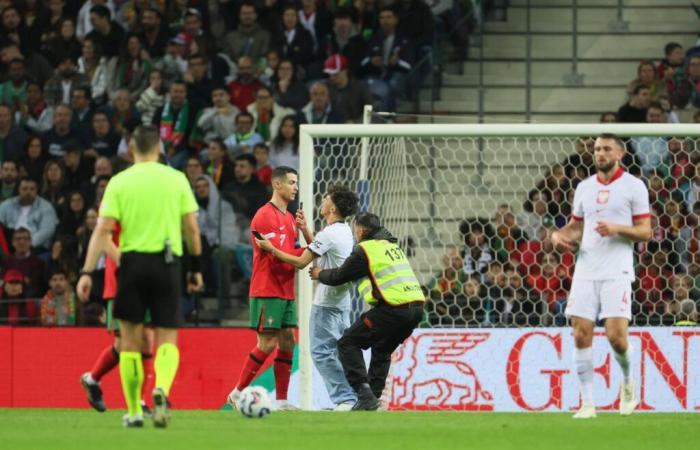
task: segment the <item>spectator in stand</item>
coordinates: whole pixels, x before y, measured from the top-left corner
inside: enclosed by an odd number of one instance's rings
[[[261,81],[255,76],[255,70],[253,61],[250,57],[244,56],[238,59],[238,73],[236,79],[230,83],[228,87],[232,104],[236,106],[241,111],[246,111],[248,106],[255,100],[255,94],[263,85]]]
[[[190,54],[188,58],[188,68],[182,79],[187,83],[188,97],[191,105],[198,110],[212,105],[212,92],[214,85],[212,80],[208,75],[208,62],[203,54]]]
[[[63,159],[65,171],[64,178],[65,184],[65,188],[69,190],[77,190],[87,182],[93,174],[94,158],[84,156],[82,147],[75,143],[71,143],[66,146],[66,150]]]
[[[263,28],[257,21],[258,16],[255,5],[251,2],[245,0],[241,5],[239,11],[239,24],[236,30],[226,34],[221,45],[227,55],[233,60],[239,60],[243,57],[248,57],[251,61],[251,70],[254,63],[256,66],[271,47],[271,37],[269,32]],[[237,105],[243,111],[245,106]],[[232,95],[235,104],[235,96]]]
[[[332,33],[333,16],[324,8],[318,6],[318,0],[301,0],[301,9],[298,13],[299,21],[304,28],[310,32],[313,41],[314,61],[305,67],[306,71],[307,79],[315,79],[322,76],[322,65],[325,58],[325,51],[328,39]]]
[[[567,178],[572,179],[576,177],[576,173],[582,169],[585,173],[585,177],[592,175],[594,170],[594,161],[593,157],[594,145],[594,140],[589,138],[584,139],[577,139],[575,145],[575,153],[567,157],[565,161],[561,164],[564,166]]]
[[[267,53],[265,58],[266,64],[264,68],[260,73],[259,78],[266,86],[270,87],[272,84],[272,80],[275,75],[278,66],[281,59],[279,53],[276,49],[270,49]]]
[[[257,90],[255,102],[250,104],[247,110],[253,117],[255,131],[262,137],[263,141],[268,142],[275,138],[284,117],[295,113],[294,109],[282,107],[275,102],[271,90],[265,86]]]
[[[339,110],[331,103],[330,92],[327,83],[319,81],[314,83],[309,90],[310,96],[310,102],[301,110],[297,116],[300,123],[317,124],[340,124],[345,122],[345,118]]]
[[[209,41],[211,38],[208,32],[204,27],[204,24],[202,18],[202,13],[199,9],[189,7],[184,10],[182,31],[192,39],[195,38],[203,38]],[[187,2],[180,2],[183,3]]]
[[[264,142],[262,136],[254,130],[254,119],[252,114],[246,111],[238,113],[235,120],[236,132],[225,139],[224,142],[228,150],[229,154],[235,156],[241,153],[251,153],[254,145]]]
[[[56,65],[65,58],[70,58],[77,61],[81,54],[81,42],[76,38],[75,31],[75,24],[73,18],[64,18],[60,23],[60,33],[47,43],[44,53],[52,64]]]
[[[658,308],[662,300],[662,295],[665,288],[665,284],[661,274],[660,268],[654,264],[653,255],[649,250],[640,256],[640,262],[637,267],[637,271],[638,287],[635,292],[635,299],[640,305],[642,312],[646,314],[654,313]]]
[[[47,42],[60,32],[60,22],[68,13],[65,7],[65,0],[50,0],[47,2],[47,11],[36,18],[37,25],[36,29],[40,34],[39,38],[41,43]]]
[[[71,127],[72,117],[72,110],[67,104],[58,104],[55,108],[53,119],[53,127],[42,135],[44,145],[48,150],[49,155],[55,158],[59,158],[64,155],[66,145],[71,142],[76,142],[85,148],[87,141],[82,132]]]
[[[213,106],[202,110],[197,120],[197,134],[203,137],[204,141],[209,141],[216,138],[223,139],[235,133],[235,119],[239,112],[238,108],[231,104],[229,92],[227,87],[223,85],[215,85],[212,90],[211,97]]]
[[[53,124],[54,108],[45,102],[43,94],[43,86],[30,80],[27,84],[27,100],[26,104],[22,103],[19,105],[19,109],[15,114],[15,121],[25,127],[29,132],[41,134],[50,130]]]
[[[52,243],[47,264],[47,270],[49,274],[59,270],[65,273],[70,283],[74,285],[77,281],[78,277],[78,241],[76,236],[68,235],[64,235],[55,239]]]
[[[548,207],[549,199],[546,193],[533,188],[528,195],[528,199],[523,205],[523,212],[520,213],[517,221],[523,231],[529,239],[536,239],[538,235],[538,230],[542,227],[549,228],[554,226],[554,218],[550,215]]]
[[[135,105],[141,116],[141,120],[144,125],[149,125],[152,123],[153,117],[157,109],[161,107],[165,104],[165,98],[166,94],[163,77],[163,73],[159,69],[154,69],[149,74],[149,85],[142,93]]]
[[[641,85],[637,85],[631,93],[629,101],[620,107],[617,114],[619,122],[626,123],[641,123],[646,121],[646,111],[651,100],[651,95],[648,87]]]
[[[109,158],[116,156],[121,136],[112,129],[107,112],[102,111],[97,111],[93,114],[90,132],[88,136],[88,148],[84,153],[85,156],[95,158],[101,156]]]
[[[608,111],[609,112],[603,112],[601,115],[600,119],[600,123],[614,123],[618,122],[617,115],[617,113]]]
[[[535,291],[530,287],[517,270],[512,267],[508,267],[504,274],[508,279],[509,283],[508,287],[505,291],[503,301],[499,307],[501,318],[500,322],[504,324],[515,324],[521,326],[525,325],[534,326],[541,326],[539,304],[540,300]]]
[[[540,268],[539,273],[528,276],[528,283],[545,303],[549,311],[554,316],[555,326],[565,326],[566,322],[566,318],[564,314],[568,292],[571,287],[571,279],[570,275],[566,269],[561,263],[561,256],[556,252],[538,253],[537,262]]]
[[[30,325],[36,324],[37,316],[37,307],[33,300],[28,299],[25,293],[22,274],[15,270],[10,270],[5,272],[3,279],[4,283],[2,287],[0,298],[0,324],[13,326]]]
[[[700,55],[693,55],[688,58],[687,71],[676,85],[675,90],[671,96],[671,102],[676,106],[680,108],[684,108],[690,103],[692,107],[700,108]]]
[[[689,300],[690,292],[693,286],[693,278],[686,274],[674,274],[671,280],[671,285],[672,295],[669,301],[665,302],[665,314],[675,315],[679,313],[680,305],[683,301]]]
[[[70,104],[70,94],[74,88],[89,88],[90,82],[85,75],[78,72],[77,60],[71,57],[64,57],[59,63],[55,74],[47,82],[44,90],[46,101],[54,107],[61,103]]]
[[[41,197],[48,201],[52,204],[56,211],[60,210],[63,206],[65,201],[65,196],[67,193],[67,189],[65,186],[65,168],[56,160],[49,160],[44,167],[44,171],[41,186],[42,186]]]
[[[287,59],[297,66],[302,67],[308,66],[314,59],[314,41],[310,32],[299,23],[299,19],[296,8],[293,4],[289,4],[283,7],[282,15],[281,28],[273,43],[273,48],[276,48],[281,58]]]
[[[169,32],[167,27],[163,22],[163,16],[161,11],[155,7],[149,7],[144,9],[141,15],[141,30],[140,37],[145,49],[152,59],[156,60],[163,57],[165,53],[165,49],[168,43],[169,37]]]
[[[0,222],[6,229],[15,230],[26,227],[32,235],[32,246],[41,249],[47,249],[54,234],[57,223],[56,213],[50,203],[38,196],[38,188],[36,182],[30,179],[21,179],[19,186],[19,195],[0,203]]]
[[[36,82],[43,86],[52,75],[54,73],[54,69],[50,63],[38,52],[28,53],[24,54],[16,43],[12,42],[4,42],[0,51],[0,62],[3,62],[0,66],[0,79],[4,80],[8,78],[6,72],[9,67],[9,63],[15,59],[22,59],[25,61],[26,73],[30,74]]]
[[[187,37],[185,33],[180,33],[169,40],[165,56],[155,64],[155,68],[161,71],[165,84],[181,80],[187,69],[187,62],[186,57],[188,41]]]
[[[76,236],[78,240],[80,265],[82,266],[85,260],[87,250],[91,236],[96,227],[98,216],[98,211],[97,207],[90,207],[86,210],[84,223],[76,230]]]
[[[182,81],[171,83],[169,90],[169,97],[164,106],[158,109],[154,116],[153,125],[160,127],[161,139],[165,147],[168,160],[174,167],[179,168],[183,167],[186,159],[189,154],[188,144],[191,132],[196,122],[197,111],[190,104],[187,98],[187,87]]]
[[[23,152],[19,159],[19,167],[20,177],[34,179],[39,186],[42,181],[44,167],[48,158],[47,153],[44,149],[41,138],[35,135],[31,135],[28,139]]]
[[[675,272],[681,271],[685,272],[690,261],[689,254],[689,245],[693,236],[693,231],[689,224],[687,209],[685,204],[679,195],[673,195],[665,204],[665,214],[668,225],[666,228],[665,239],[672,247],[672,252],[669,262],[673,267]]]
[[[360,34],[358,34],[351,10],[345,8],[335,11],[333,33],[331,36],[328,48],[325,55],[327,58],[334,54],[342,54],[347,60],[347,67],[349,74],[353,77],[358,78],[362,76],[361,69],[362,62],[367,52],[367,46],[366,42]]]
[[[0,33],[0,38],[4,41],[8,41],[13,42],[20,46],[23,52],[28,53],[38,50],[35,45],[37,41],[31,37],[26,26],[22,21],[22,17],[17,7],[11,4],[3,7],[0,13],[0,24],[2,25]]]
[[[213,139],[209,142],[208,149],[209,167],[206,169],[208,174],[214,182],[216,186],[220,189],[234,179],[234,167],[228,155],[226,146],[221,139]]]
[[[70,105],[73,111],[73,121],[72,125],[74,128],[83,129],[87,128],[91,126],[92,118],[94,111],[91,102],[91,95],[88,88],[84,87],[74,87],[71,91],[71,98]]]
[[[568,193],[571,189],[571,181],[567,176],[563,165],[559,164],[555,164],[550,167],[549,172],[545,178],[536,185],[536,189],[541,192],[545,192],[548,200],[547,205],[547,210],[549,214],[554,220],[555,225],[558,227],[564,226],[570,219],[570,209],[563,206],[567,204]]]
[[[423,61],[419,70],[422,78],[429,73],[432,60],[430,56],[433,52],[435,28],[435,20],[431,10],[427,3],[422,0],[398,0],[394,4],[398,17],[398,23],[397,30],[398,34],[407,37],[411,43],[414,53],[411,59],[417,63]],[[423,80],[416,80],[419,82]]]
[[[78,304],[75,293],[68,281],[66,273],[60,270],[56,270],[52,274],[49,280],[50,289],[44,296],[41,301],[40,312],[40,321],[42,326],[72,326],[78,324],[77,315],[78,317]]]
[[[0,84],[0,102],[13,108],[13,113],[20,110],[21,104],[26,103],[27,99],[27,95],[26,91],[29,78],[26,72],[26,67],[23,59],[16,58],[10,61],[8,71],[8,79],[4,83]]]
[[[665,46],[664,51],[665,57],[657,67],[656,75],[659,80],[663,80],[665,84],[666,90],[669,96],[673,96],[677,87],[677,83],[683,78],[685,69],[684,64],[684,54],[682,46],[675,42],[670,42]]]
[[[106,57],[110,58],[118,56],[121,44],[124,38],[124,31],[122,27],[111,19],[111,12],[105,5],[95,5],[90,10],[90,21],[94,29],[86,35],[86,38],[94,39],[95,41],[99,42]]]
[[[277,167],[284,166],[291,167],[298,171],[299,163],[299,124],[295,116],[289,116],[283,118],[276,136],[271,143],[270,148],[270,155],[269,164],[273,169]]]
[[[129,93],[129,97],[132,102],[136,102],[149,84],[149,74],[153,66],[150,57],[144,49],[140,40],[136,34],[129,33],[126,37],[120,49],[118,57],[114,58],[109,62],[108,69],[108,88],[110,93],[119,89],[126,89]]]
[[[348,69],[348,62],[346,57],[340,54],[333,54],[324,62],[324,71],[330,78],[331,97],[341,113],[349,123],[362,123],[363,118],[364,106],[373,104],[373,99],[365,83],[350,76]]]
[[[0,203],[8,199],[17,195],[19,175],[18,163],[14,160],[8,159],[2,162],[0,172]]]
[[[431,293],[431,298],[442,299],[447,295],[457,296],[461,293],[463,284],[468,279],[463,269],[463,259],[457,246],[455,245],[447,245],[445,254],[442,259],[442,268],[428,283],[427,287]]]
[[[11,109],[8,105],[0,104],[0,161],[11,160],[15,160],[19,158],[28,139],[27,134],[22,127],[13,123],[13,114]]]
[[[113,174],[113,166],[111,160],[104,156],[100,156],[95,160],[93,174],[90,178],[81,185],[80,190],[84,197],[87,205],[91,205],[95,204],[96,192],[99,180],[103,178],[109,179]]]
[[[278,65],[274,75],[271,81],[271,86],[276,102],[283,107],[291,108],[295,110],[299,110],[307,104],[309,99],[307,90],[304,85],[297,77],[296,68],[292,62],[287,60],[281,60]]]
[[[482,301],[480,309],[483,310],[483,315],[481,318],[481,324],[488,325],[492,323],[494,319],[492,316],[494,310],[504,302],[508,296],[509,280],[502,264],[497,261],[491,261],[485,271],[481,276],[481,280],[486,292],[486,296]]]
[[[492,239],[492,247],[496,259],[502,262],[507,262],[520,246],[527,238],[524,233],[517,225],[516,218],[509,205],[502,203],[499,207],[492,221],[496,231],[495,235]]]
[[[271,185],[272,168],[269,163],[270,151],[269,147],[263,143],[259,143],[254,146],[253,151],[257,164],[256,165],[256,175],[263,185],[270,187]]]
[[[236,157],[234,161],[234,171],[235,179],[227,184],[222,191],[222,197],[230,203],[236,212],[244,214],[248,220],[251,220],[259,208],[265,204],[269,199],[270,195],[266,188],[255,175],[255,170],[257,163],[255,157],[251,154],[245,153]]]
[[[659,97],[668,95],[666,89],[665,83],[660,79],[656,79],[656,68],[653,62],[649,60],[643,60],[638,64],[637,74],[637,78],[628,83],[626,90],[629,97],[633,97],[636,86],[643,86],[648,88],[651,100],[658,100]]]
[[[23,282],[26,288],[26,292],[29,297],[39,297],[45,288],[45,264],[40,258],[32,254],[31,250],[32,246],[32,238],[31,233],[27,228],[21,227],[13,231],[11,241],[14,252],[10,255],[3,258],[2,263],[4,272],[6,273],[12,270],[18,271],[23,277]]]
[[[690,187],[690,182],[694,175],[694,165],[691,161],[688,149],[689,142],[678,138],[671,138],[668,142],[668,158],[666,162],[667,175],[666,184],[671,191],[679,190],[681,194],[685,195]]]
[[[676,326],[698,326],[698,315],[696,302],[690,299],[686,299],[679,304],[678,311],[676,315]]]
[[[662,166],[668,155],[668,146],[667,141],[664,137],[654,136],[644,136],[642,137],[635,137],[631,139],[631,143],[640,162],[642,172],[645,176]],[[646,123],[666,123],[666,117],[662,107],[659,102],[651,102],[647,110]]]
[[[490,262],[494,259],[492,251],[489,245],[487,231],[481,223],[466,221],[461,224],[460,231],[464,237],[465,246],[463,250],[463,270],[466,275],[483,274],[487,269]]]
[[[90,16],[91,9],[95,6],[102,5],[107,7],[113,16],[116,12],[114,2],[111,0],[88,0],[83,3],[78,12],[77,17],[77,29],[76,33],[78,38],[83,39],[93,30],[93,25]],[[119,2],[120,5],[123,5],[123,2]]]
[[[140,113],[131,100],[130,94],[127,89],[117,89],[112,95],[111,101],[101,109],[108,113],[112,127],[119,134],[124,135],[126,125],[133,122],[141,122]]]

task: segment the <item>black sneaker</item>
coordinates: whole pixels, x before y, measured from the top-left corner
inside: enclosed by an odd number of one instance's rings
[[[87,398],[89,403],[96,411],[101,412],[106,412],[106,407],[103,400],[103,396],[101,388],[98,383],[90,383],[88,380],[89,373],[86,373],[81,376],[80,381],[81,385],[87,394]]]
[[[123,416],[123,426],[126,428],[143,428],[144,424],[144,421],[142,416],[130,417],[128,414]]]
[[[154,408],[153,409],[152,418],[155,426],[159,428],[165,428],[169,421],[170,417],[168,400],[162,388],[155,388],[152,395]]]
[[[380,403],[376,396],[372,392],[368,384],[363,384],[358,390],[358,399],[354,406],[352,407],[352,411],[375,411],[380,407]]]

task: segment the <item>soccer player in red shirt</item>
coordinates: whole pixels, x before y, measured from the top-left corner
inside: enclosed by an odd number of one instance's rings
[[[93,408],[99,412],[106,411],[101,388],[99,383],[104,376],[118,366],[119,360],[120,339],[118,325],[112,315],[113,302],[117,292],[117,279],[116,275],[117,263],[108,255],[105,259],[105,269],[103,293],[102,298],[106,301],[107,309],[107,328],[109,333],[114,332],[114,342],[108,346],[101,352],[92,369],[81,376],[80,382],[86,393],[88,401]],[[144,338],[142,354],[144,369],[144,382],[142,392],[151,392],[145,388],[153,379],[153,363],[152,358],[153,354],[154,332],[151,327],[144,327]],[[116,246],[119,242],[120,225],[117,223],[112,234],[112,239]],[[148,413],[148,409],[143,400],[144,412]]]
[[[241,390],[248,386],[273,350],[277,348],[274,363],[275,384],[278,409],[283,410],[297,409],[286,402],[295,343],[293,330],[297,325],[297,319],[294,286],[295,267],[278,259],[254,245],[253,268],[249,292],[250,302],[250,327],[257,331],[257,345],[251,351],[234,390],[229,394],[227,402],[236,408]],[[303,252],[303,248],[297,248],[297,223],[294,215],[286,209],[294,199],[298,191],[296,170],[281,165],[272,172],[273,195],[271,200],[257,211],[251,223],[251,234],[258,233],[270,241],[272,245],[284,252],[298,256]]]

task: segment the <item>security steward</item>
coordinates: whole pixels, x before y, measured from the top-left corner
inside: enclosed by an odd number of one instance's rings
[[[183,253],[183,233],[190,256],[187,291],[192,292],[199,291],[203,285],[200,264],[201,246],[200,233],[196,218],[198,207],[189,183],[184,174],[158,162],[160,145],[159,129],[152,126],[139,126],[134,132],[128,145],[136,163],[110,180],[101,204],[97,226],[91,237],[86,258],[77,289],[79,297],[88,298],[92,283],[91,275],[101,254],[106,253],[118,263],[117,290],[114,306],[114,317],[119,320],[122,341],[119,364],[122,386],[128,410],[123,422],[125,427],[142,427],[141,388],[144,376],[141,355],[144,315],[150,310],[152,324],[155,328],[156,357],[154,364],[156,379],[153,395],[153,420],[156,427],[165,427],[169,419],[167,398],[179,364],[179,351],[177,345],[177,329],[181,322],[181,276],[180,259]],[[118,249],[114,244],[111,235],[117,221],[121,226]]]
[[[362,213],[355,218],[353,230],[358,244],[340,268],[323,270],[317,267],[310,269],[310,277],[332,287],[359,279],[358,290],[363,299],[373,307],[348,328],[338,342],[339,356],[346,378],[359,397],[352,410],[377,410],[390,366],[392,352],[410,336],[423,317],[424,295],[404,251],[396,244],[397,240],[382,226],[378,217],[371,213]],[[369,371],[366,370],[362,350],[372,348]]]

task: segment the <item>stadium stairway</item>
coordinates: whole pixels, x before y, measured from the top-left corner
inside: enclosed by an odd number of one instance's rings
[[[618,31],[616,0],[577,0],[578,50],[578,73],[583,77],[580,85],[568,83],[567,76],[572,72],[573,24],[572,0],[530,0],[531,78],[531,121],[539,123],[558,122],[596,122],[602,111],[615,111],[626,101],[624,87],[635,76],[639,60],[648,59],[658,62],[663,56],[663,45],[674,40],[686,49],[694,45],[700,30],[700,21],[689,3],[672,0],[625,0],[622,18],[628,31]],[[483,53],[480,59],[479,36],[473,36],[468,61],[461,63],[447,63],[444,68],[438,102],[432,103],[430,89],[421,89],[419,113],[462,117],[444,117],[440,122],[476,122],[479,109],[479,63],[484,63],[484,110],[486,123],[526,122],[526,5],[529,0],[511,0],[502,20],[485,19],[483,26]],[[416,102],[401,104],[401,112],[415,112]],[[686,118],[693,112],[683,111],[681,117]]]

